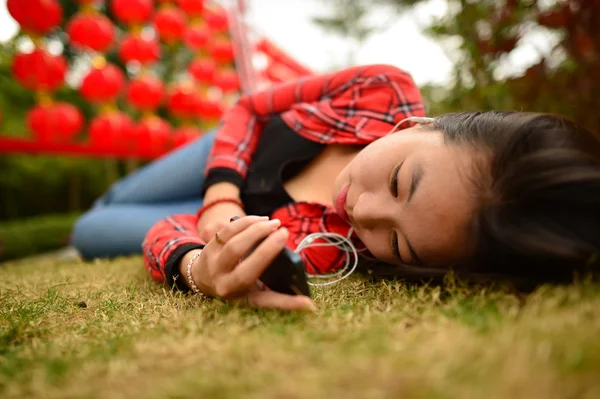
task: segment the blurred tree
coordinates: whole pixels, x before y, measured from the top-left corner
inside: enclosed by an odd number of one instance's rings
[[[431,114],[462,110],[491,109],[512,109],[564,114],[596,132],[600,131],[600,117],[596,111],[600,106],[600,98],[594,94],[600,90],[600,2],[596,0],[448,0],[448,13],[429,27],[427,33],[437,40],[453,38],[459,41],[453,80],[449,89],[440,100],[440,88],[424,87]],[[428,0],[329,0],[335,11],[331,17],[317,19],[316,23],[332,32],[362,38],[374,31],[375,27],[367,23],[368,10],[377,7],[387,7],[399,13],[410,7]],[[536,62],[522,70],[515,70],[513,63],[518,52],[536,52],[532,39],[534,36],[551,47],[550,51],[538,52]],[[359,20],[346,18],[349,3],[364,11]]]

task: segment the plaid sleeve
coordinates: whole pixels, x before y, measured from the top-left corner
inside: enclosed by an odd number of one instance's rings
[[[263,128],[269,117],[292,110],[294,105],[303,104],[306,113],[313,114],[312,107],[318,108],[313,112],[319,114],[319,107],[328,108],[323,112],[329,113],[329,108],[334,105],[342,112],[333,112],[334,126],[310,123],[313,116],[307,119],[308,126],[304,127],[302,120],[283,118],[295,131],[304,130],[311,131],[311,135],[326,136],[331,134],[330,130],[339,127],[344,128],[344,120],[352,111],[356,100],[367,87],[370,78],[381,79],[381,74],[385,72],[384,68],[361,66],[343,70],[339,72],[316,76],[304,77],[294,82],[277,85],[265,90],[241,97],[237,104],[227,112],[217,133],[214,145],[207,164],[206,173],[209,177],[212,169],[218,169],[221,174],[224,168],[234,171],[241,179],[245,178],[253,154],[257,146]],[[360,103],[371,101],[368,97]],[[314,142],[322,138],[311,138]]]
[[[388,65],[372,65],[360,69],[357,75],[349,76],[342,73],[342,77],[348,80],[315,102],[294,104],[289,111],[282,115],[284,121],[300,135],[310,140],[325,144],[366,145],[389,133],[393,126],[403,119],[414,116],[425,116],[425,110],[420,91],[409,74],[401,69]],[[410,127],[413,123],[406,123],[402,128]]]
[[[157,281],[166,283],[171,287],[175,285],[180,289],[185,290],[185,284],[180,285],[177,280],[178,274],[177,263],[176,258],[180,259],[186,252],[196,248],[203,248],[204,244],[200,238],[196,226],[197,219],[195,215],[174,215],[160,221],[153,226],[148,232],[142,244],[144,265],[153,279]]]

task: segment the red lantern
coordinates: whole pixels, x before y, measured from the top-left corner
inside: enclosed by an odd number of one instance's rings
[[[112,0],[112,11],[116,18],[120,20],[122,23],[132,25],[140,25],[149,20],[153,10],[153,4],[152,0]]]
[[[234,58],[234,50],[233,45],[230,40],[223,38],[217,38],[209,44],[209,50],[211,57],[219,63],[229,63],[233,62]]]
[[[35,133],[38,141],[43,142],[69,142],[81,129],[84,122],[84,118],[80,110],[72,104],[59,102],[47,105],[38,105],[30,111],[27,117],[27,122],[29,129]]]
[[[231,69],[226,69],[217,72],[214,82],[216,86],[220,88],[224,93],[229,93],[239,91],[240,87],[240,81],[238,75],[235,70]]]
[[[186,15],[182,10],[172,6],[164,6],[156,14],[154,21],[156,29],[162,41],[168,44],[173,44],[179,42],[184,34],[186,27],[187,19]]]
[[[121,60],[126,63],[136,61],[142,64],[146,64],[156,62],[160,57],[160,47],[158,42],[154,40],[147,40],[137,35],[129,35],[122,41],[119,53]]]
[[[193,84],[182,84],[184,85],[179,85],[174,88],[169,96],[167,105],[171,113],[177,117],[184,118],[194,118],[197,114],[197,113],[201,99],[200,95]]]
[[[189,15],[192,17],[197,17],[202,15],[204,10],[204,0],[177,0],[178,5]]]
[[[108,103],[116,99],[123,87],[125,79],[123,72],[117,67],[111,64],[108,64],[100,68],[93,68],[84,79],[80,88],[80,93],[87,101],[98,104]]]
[[[143,75],[130,82],[127,91],[127,98],[130,104],[134,106],[137,109],[143,111],[153,111],[160,106],[164,96],[164,86],[161,80],[152,75]]]
[[[114,39],[115,29],[111,21],[105,15],[98,13],[79,13],[70,22],[67,28],[67,32],[72,43],[84,49],[90,49],[99,52],[105,52],[113,42]]]
[[[170,143],[171,129],[170,125],[164,120],[156,116],[152,115],[143,119],[135,128],[135,136],[137,144],[137,149],[144,154],[149,152],[156,155],[163,153],[168,149]]]
[[[209,12],[207,12],[205,18],[208,25],[213,31],[218,32],[224,32],[228,30],[229,26],[228,19],[228,15],[224,9],[220,9]]]
[[[175,148],[180,147],[186,144],[199,138],[203,133],[197,128],[193,126],[185,126],[180,128],[174,133],[173,138],[173,147]]]
[[[24,30],[40,35],[44,35],[61,23],[63,16],[62,8],[60,4],[57,0],[8,0],[6,4],[9,12]]]
[[[198,82],[212,84],[214,80],[216,68],[216,64],[215,61],[209,58],[197,58],[190,63],[188,67],[189,72]]]
[[[42,91],[51,92],[56,90],[63,85],[66,73],[68,68],[67,63],[62,56],[54,56],[41,49],[37,49],[30,53],[22,53],[15,55],[13,59],[12,70],[13,74],[20,84],[26,88],[33,91]]]
[[[197,114],[201,117],[207,119],[215,120],[219,120],[222,116],[224,112],[224,108],[222,104],[217,102],[205,99],[202,99],[199,105]]]
[[[185,31],[184,36],[184,41],[187,47],[197,51],[203,49],[207,47],[209,42],[211,33],[209,28],[205,23],[199,22],[201,23],[194,23]]]
[[[89,130],[89,135],[92,145],[98,148],[105,149],[119,147],[123,148],[128,147],[134,149],[133,133],[134,125],[132,119],[125,113],[116,111],[99,115],[92,120]]]

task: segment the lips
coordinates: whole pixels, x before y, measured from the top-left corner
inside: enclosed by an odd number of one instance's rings
[[[339,193],[336,199],[335,204],[336,211],[340,217],[348,222],[349,222],[349,219],[348,215],[346,211],[346,205],[347,197],[350,186],[348,185],[342,189]]]

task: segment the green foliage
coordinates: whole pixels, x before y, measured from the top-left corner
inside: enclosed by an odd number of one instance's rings
[[[557,0],[553,1],[531,0],[484,0],[480,1],[448,0],[449,13],[432,24],[427,31],[429,35],[438,40],[451,38],[460,43],[453,81],[449,89],[425,87],[423,91],[432,115],[458,111],[502,109],[556,113],[570,117],[593,131],[600,131],[600,120],[595,111],[600,108],[600,97],[593,94],[600,91],[600,2],[588,0]],[[498,71],[509,63],[509,55],[522,45],[534,29],[543,33],[546,39],[550,41],[556,38],[556,44],[550,53],[542,55],[539,62],[529,67],[519,75],[502,75]],[[328,27],[331,32],[343,33],[347,36],[363,37],[366,30],[372,33],[376,27],[368,25],[364,14],[360,20],[346,19],[348,0],[330,0],[335,12],[331,18],[318,21],[320,25]],[[386,7],[399,13],[424,0],[381,0],[373,2],[364,0],[355,2],[353,6],[366,10],[372,7]]]
[[[79,214],[59,214],[57,215],[49,215],[14,221],[0,224],[0,262],[12,259],[20,258],[53,250],[63,247],[68,244],[68,240],[72,227]]]

